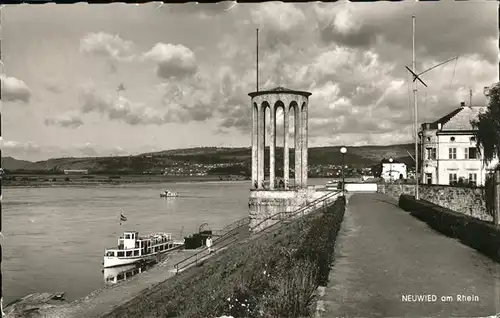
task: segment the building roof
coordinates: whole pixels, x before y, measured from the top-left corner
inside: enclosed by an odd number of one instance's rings
[[[474,130],[471,123],[472,120],[477,119],[478,115],[487,108],[483,106],[465,106],[456,109],[435,121],[430,123],[425,123],[422,125],[429,124],[431,129],[437,129],[439,124],[441,124],[441,131],[470,131]]]

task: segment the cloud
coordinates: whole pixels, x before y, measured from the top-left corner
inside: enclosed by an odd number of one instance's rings
[[[81,105],[80,110],[83,114],[90,113],[99,113],[106,116],[109,120],[120,121],[132,125],[160,125],[175,122],[200,122],[212,117],[213,109],[213,103],[212,96],[208,94],[202,89],[197,88],[196,85],[188,86],[182,85],[178,83],[166,83],[158,86],[158,88],[163,97],[161,101],[161,109],[149,107],[142,103],[132,101],[122,96],[117,99],[111,94],[106,94],[101,92],[90,86],[82,89],[80,95]]]
[[[100,156],[99,151],[98,151],[94,148],[98,148],[96,146],[89,142],[87,142],[87,143],[79,145],[76,145],[76,150],[82,155],[91,157]]]
[[[156,73],[159,78],[168,80],[173,79],[182,79],[197,73],[197,67],[195,55],[190,49],[180,44],[176,45],[172,44],[157,43],[151,50],[143,54],[143,59],[153,61],[157,63]]]
[[[52,82],[48,82],[44,84],[45,88],[46,89],[51,92],[57,94],[59,94],[63,92],[64,90],[64,88],[59,84]]]
[[[31,92],[29,88],[25,82],[19,79],[12,77],[7,77],[3,75],[0,75],[0,80],[2,85],[1,88],[1,97],[3,101],[14,102],[20,102],[29,103],[31,96]]]
[[[250,11],[251,22],[260,27],[259,37],[262,41],[260,47],[259,79],[261,90],[282,86],[311,92],[309,112],[309,134],[313,140],[328,136],[334,143],[340,135],[343,143],[353,142],[359,144],[364,140],[387,145],[392,139],[412,141],[413,108],[412,93],[405,65],[411,66],[411,14],[417,14],[417,66],[419,70],[425,70],[447,59],[460,55],[458,62],[453,61],[422,75],[429,87],[418,86],[419,122],[434,120],[457,108],[462,100],[468,101],[469,89],[473,89],[473,103],[485,103],[481,88],[495,81],[497,74],[496,49],[492,36],[496,37],[497,31],[493,26],[497,15],[487,12],[496,9],[495,5],[480,3],[459,5],[445,2],[426,4],[403,3],[396,5],[389,3],[366,4],[352,3],[318,4],[304,6],[274,2],[260,4]],[[217,109],[223,118],[219,123],[218,132],[230,132],[236,130],[244,134],[249,134],[251,120],[250,99],[247,95],[255,86],[255,49],[247,39],[256,35],[247,27],[235,26],[232,36],[225,37],[220,45],[221,59],[227,65],[216,78],[221,84],[221,104]]]
[[[454,1],[441,1],[437,3],[430,3],[422,4],[406,2],[395,5],[390,3],[370,4],[360,4],[340,3],[334,6],[319,4],[314,7],[322,40],[327,43],[334,42],[341,45],[360,48],[368,48],[375,46],[386,52],[388,58],[395,54],[408,54],[412,46],[411,38],[412,34],[411,15],[416,15],[416,46],[419,56],[434,57],[441,60],[458,55],[464,56],[479,53],[481,57],[492,63],[496,62],[498,48],[491,47],[488,41],[497,37],[497,30],[491,26],[495,24],[497,19],[495,14],[490,14],[493,8],[490,3],[467,2],[458,4]],[[393,50],[395,45],[401,49],[391,54],[389,50]],[[468,40],[464,41],[465,33]]]
[[[121,96],[117,99],[110,94],[108,95],[99,93],[95,88],[89,87],[85,87],[80,94],[81,106],[80,110],[83,114],[95,112],[105,115],[111,120],[120,121],[124,122],[130,125],[148,125],[153,124],[160,125],[164,123],[170,122],[168,115],[160,113],[154,109],[146,106],[144,104],[132,102]]]
[[[222,1],[215,3],[186,3],[182,5],[174,4],[163,4],[159,9],[170,14],[181,15],[179,14],[190,15],[194,15],[200,18],[207,18],[211,17],[233,10],[236,6],[236,1]]]
[[[305,23],[306,17],[303,11],[302,11],[293,4],[274,2],[266,2],[259,5],[256,9],[251,11],[251,16],[252,22],[262,30],[263,39],[262,43],[264,49],[275,49],[279,47],[279,45],[289,45],[295,41],[298,34],[305,29]]]
[[[213,86],[208,84],[210,80],[199,74],[198,76],[189,81],[182,81],[170,82],[159,85],[159,90],[163,93],[162,103],[167,109],[168,117],[173,121],[186,123],[189,122],[202,122],[212,117],[215,111],[216,105],[220,103],[219,96],[213,92]]]
[[[103,32],[98,32],[96,33],[90,33],[80,40],[80,51],[85,54],[99,56],[107,58],[113,61],[131,61],[134,57],[132,51],[134,47],[134,42],[122,39],[119,35],[115,35]]]
[[[50,126],[56,126],[68,128],[77,128],[83,125],[83,120],[78,116],[79,115],[67,113],[69,114],[64,114],[51,118],[49,118],[45,119],[45,125]]]
[[[0,136],[0,148],[2,151],[2,156],[11,156],[17,158],[25,158],[34,155],[41,154],[41,147],[35,143],[31,141],[23,141],[25,142],[10,140],[5,140]]]

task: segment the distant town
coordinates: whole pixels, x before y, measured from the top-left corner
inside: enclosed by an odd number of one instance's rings
[[[3,185],[50,185],[92,183],[161,182],[171,180],[249,180],[251,175],[250,148],[228,148],[206,147],[202,148],[183,149],[128,156],[73,158],[55,158],[44,161],[33,162],[19,160],[9,157],[2,158],[3,178]],[[414,146],[410,144],[401,145],[350,147],[348,153],[342,158],[338,147],[324,147],[310,148],[309,176],[313,178],[323,178],[340,179],[342,175],[342,169],[344,165],[344,178],[361,178],[365,176],[380,176],[383,170],[382,161],[386,158],[392,157],[405,163],[404,177],[411,177],[411,172],[406,173],[406,164],[411,171],[411,157],[407,155]],[[283,175],[283,149],[277,152],[276,169],[278,178]],[[290,177],[294,178],[294,166],[290,170]],[[289,157],[293,160],[293,151]]]

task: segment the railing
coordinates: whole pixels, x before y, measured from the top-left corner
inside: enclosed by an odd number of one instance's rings
[[[342,192],[342,190],[338,190],[340,191],[330,192],[306,204],[306,205],[291,213],[278,212],[263,220],[249,230],[253,231],[261,225],[266,222],[278,216],[285,214],[286,216],[285,218],[281,218],[274,223],[257,232],[258,233],[269,229],[270,228],[280,224],[293,218],[300,213],[304,213],[307,209],[315,208],[319,203],[323,202],[323,207],[327,207],[327,200],[338,194]],[[328,204],[332,204],[335,202],[331,202]]]
[[[249,223],[249,217],[245,217],[245,218],[240,219],[226,226],[220,230],[217,230],[212,233],[214,236],[219,237],[220,237],[236,228],[238,228]]]
[[[328,203],[328,199],[332,198],[342,192],[341,190],[333,192],[330,192],[308,203],[304,206],[291,213],[286,213],[286,218],[281,218],[276,222],[266,227],[258,232],[256,233],[262,233],[274,227],[281,225],[285,222],[292,219],[300,213],[304,213],[306,210],[316,208],[319,204],[323,203],[323,208],[333,205],[335,201]],[[249,225],[250,218],[246,217],[230,224],[222,229],[221,232],[228,228],[234,227],[213,241],[218,243],[217,249],[220,250],[238,241],[237,237],[239,234],[238,230]],[[205,252],[209,249],[206,247],[198,252],[180,261],[173,266],[178,274],[182,270],[193,264],[199,264],[197,263],[209,254]],[[260,222],[249,230],[252,231],[263,223],[268,221],[274,217],[284,214],[283,212],[279,212]],[[223,242],[225,244],[218,245]]]
[[[293,180],[289,180],[287,188],[281,187],[279,187],[279,182],[276,181],[272,190],[283,191],[293,191],[300,188],[300,185],[295,183]],[[255,188],[254,184],[251,185],[251,191],[260,191],[258,190],[270,191],[270,181],[268,180],[264,180],[263,185],[263,187],[259,188]],[[259,184],[262,185],[262,184],[263,183]]]
[[[239,233],[238,230],[243,227],[248,227],[250,219],[247,217],[232,223],[224,228],[226,228],[232,225],[238,225],[222,235],[213,241],[219,244],[225,242],[224,244],[216,246],[218,250],[226,247],[231,244],[237,241],[236,237]],[[209,248],[205,247],[203,249],[192,255],[182,260],[175,264],[174,265],[175,270],[176,268],[176,273],[189,266],[196,263],[206,255],[200,256],[200,255],[205,253]]]

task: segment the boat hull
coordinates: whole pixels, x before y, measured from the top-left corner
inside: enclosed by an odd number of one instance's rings
[[[147,256],[125,257],[108,256],[104,256],[104,268],[109,268],[135,264],[142,261],[155,259],[156,255],[151,255]]]

